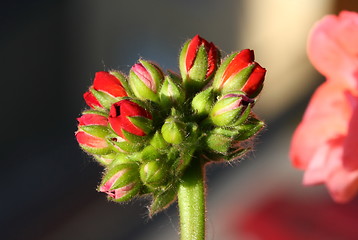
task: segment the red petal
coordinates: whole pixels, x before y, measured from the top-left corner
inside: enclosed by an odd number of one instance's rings
[[[195,60],[198,49],[202,41],[202,40],[199,35],[196,35],[190,42],[188,46],[187,52],[186,55],[186,69],[188,73],[189,71],[193,65]]]
[[[207,78],[212,75],[212,74],[215,70],[217,65],[218,59],[218,50],[214,44],[212,43],[211,42],[209,46],[208,57],[208,70],[206,76]]]
[[[229,78],[237,73],[244,68],[245,68],[254,61],[254,53],[253,51],[248,49],[243,49],[245,50],[240,51],[231,61],[227,67],[223,75],[222,80],[222,84],[224,84],[228,78]]]
[[[113,130],[120,136],[124,138],[122,130],[123,129],[133,134],[140,136],[145,136],[145,133],[139,128],[130,122],[127,117],[140,116],[152,119],[152,117],[150,113],[136,103],[129,100],[121,100],[111,106],[109,117],[109,122]]]
[[[265,78],[266,70],[267,69],[263,68],[258,64],[254,67],[253,71],[243,87],[242,88],[241,90],[247,94],[249,96],[256,93],[258,89],[259,90],[261,88]]]
[[[86,125],[98,125],[107,126],[108,122],[107,118],[103,116],[96,114],[85,114],[78,118],[77,119],[79,123],[79,126]]]
[[[119,80],[113,75],[107,72],[103,71],[99,72],[98,71],[95,75],[93,86],[95,90],[97,90],[105,92],[113,96],[114,97],[123,97],[127,96],[126,92]]]
[[[76,134],[76,138],[79,144],[83,145],[87,147],[94,148],[104,148],[108,147],[107,141],[101,138],[90,135],[82,131],[78,131]]]
[[[102,107],[98,100],[95,97],[91,92],[87,92],[83,94],[83,97],[87,105],[92,108],[98,107]]]

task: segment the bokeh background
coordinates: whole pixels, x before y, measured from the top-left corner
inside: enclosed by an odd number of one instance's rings
[[[268,69],[264,90],[255,111],[267,123],[267,127],[256,140],[256,150],[242,161],[230,164],[216,164],[207,167],[208,240],[254,239],[273,240],[287,239],[338,240],[349,240],[358,239],[358,200],[345,205],[333,204],[324,186],[304,188],[301,184],[302,172],[292,168],[288,156],[290,138],[301,117],[310,96],[323,79],[311,66],[305,52],[306,39],[313,24],[326,14],[337,13],[343,9],[358,11],[357,1],[341,0],[224,0],[220,1],[210,0],[183,1],[167,0],[139,1],[51,0],[4,0],[0,9],[1,98],[2,106],[1,112],[0,225],[0,239],[53,240],[89,240],[93,239],[154,240],[178,239],[178,221],[176,204],[150,219],[146,209],[149,199],[136,200],[126,204],[117,204],[107,201],[104,195],[95,191],[100,180],[102,168],[80,150],[74,137],[76,129],[76,119],[85,106],[82,96],[91,83],[95,72],[103,70],[117,69],[125,72],[140,58],[153,60],[165,69],[177,70],[177,58],[181,45],[188,39],[198,34],[220,47],[224,55],[245,48],[255,49],[256,61]]]

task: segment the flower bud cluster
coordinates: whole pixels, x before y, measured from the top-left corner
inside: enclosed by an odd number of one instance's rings
[[[185,43],[181,51],[179,59],[180,76],[172,72],[165,73],[157,64],[141,59],[132,68],[127,76],[119,71],[97,72],[92,85],[83,97],[89,107],[78,119],[78,129],[75,136],[82,149],[93,156],[105,169],[102,182],[97,190],[106,193],[110,200],[121,202],[129,200],[136,196],[149,195],[153,197],[150,214],[156,213],[169,205],[176,197],[178,185],[185,170],[192,161],[219,161],[236,159],[248,151],[241,143],[255,135],[264,125],[251,111],[262,88],[266,70],[254,61],[253,51],[247,49],[229,56],[221,62],[220,53],[216,46],[197,35]]]

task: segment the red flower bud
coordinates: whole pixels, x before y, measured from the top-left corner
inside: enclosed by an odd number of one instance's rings
[[[136,103],[130,100],[125,99],[115,103],[111,106],[109,116],[109,123],[113,130],[120,136],[126,140],[123,130],[132,134],[139,136],[145,136],[146,132],[141,125],[140,127],[137,120],[135,125],[130,117],[138,117],[144,120],[153,119],[150,113],[142,107]]]
[[[91,135],[87,133],[82,131],[78,131],[75,135],[77,140],[79,144],[87,150],[86,148],[91,148],[96,149],[100,151],[102,149],[108,148],[108,145],[105,139]]]
[[[222,93],[226,93],[234,91],[242,91],[246,93],[250,98],[254,97],[258,95],[262,88],[266,72],[266,69],[262,68],[258,63],[254,61],[254,54],[253,50],[245,49],[237,53],[236,53],[228,57],[223,63],[218,70],[214,80],[213,85],[214,89]]]
[[[127,95],[126,91],[121,82],[117,77],[107,72],[103,71],[95,73],[95,76],[93,84],[91,88],[95,90],[104,93],[106,96],[106,94],[111,98],[123,97],[127,96]],[[97,107],[101,108],[105,107],[95,95],[90,91],[87,91],[83,96],[88,106],[89,106],[94,109],[99,108]]]
[[[79,123],[78,125],[79,129],[75,134],[77,140],[81,147],[88,152],[95,154],[107,154],[111,151],[110,147],[105,139],[105,137],[108,132],[107,128],[108,122],[107,117],[93,113],[84,113],[81,117],[77,119]]]
[[[202,87],[214,74],[218,64],[219,60],[219,52],[215,45],[206,41],[206,40],[197,35],[192,39],[190,40],[184,45],[180,55],[180,59],[179,62],[181,74],[184,82],[186,82],[191,86],[198,87]]]
[[[205,40],[198,35],[197,35],[190,41],[186,54],[185,63],[186,71],[189,72],[193,66],[199,49],[202,45],[204,46],[207,53],[208,59],[208,66],[206,74],[206,78],[210,77],[214,71],[216,67],[217,63],[218,51],[214,44],[212,42],[210,43]]]
[[[123,97],[127,96],[127,94],[124,88],[118,78],[111,74],[107,72],[103,71],[95,73],[95,76],[94,80],[93,87],[95,90],[104,92],[112,96],[113,97]]]

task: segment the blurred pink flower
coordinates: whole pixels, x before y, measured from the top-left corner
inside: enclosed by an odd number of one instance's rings
[[[306,185],[325,183],[335,201],[344,203],[352,199],[358,193],[358,13],[343,11],[338,16],[330,15],[325,17],[314,26],[309,37],[307,49],[309,58],[316,69],[328,79],[316,90],[308,106],[301,122],[295,132],[291,143],[290,156],[295,167],[305,170],[303,182]]]

